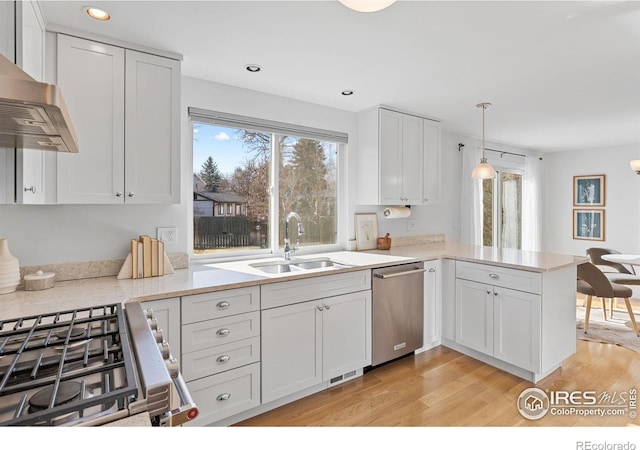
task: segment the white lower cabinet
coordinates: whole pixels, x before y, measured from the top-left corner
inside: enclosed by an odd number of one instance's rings
[[[196,419],[183,425],[188,426],[203,426],[211,424],[260,405],[260,307],[258,286],[192,295],[182,297],[181,305],[182,319],[182,359],[181,370],[192,397],[200,412]]]
[[[531,372],[541,372],[541,295],[501,286],[458,278],[456,282],[456,343]],[[521,286],[533,286],[532,290],[536,290],[540,282],[538,275],[522,271],[517,277]],[[498,282],[514,275],[514,271],[507,269],[489,270],[489,277]],[[471,273],[458,270],[458,276]],[[483,266],[485,270],[489,266]]]
[[[199,416],[192,421],[184,423],[183,426],[201,426],[210,424],[260,405],[260,363],[255,363],[243,367],[193,381],[187,383],[189,391],[199,410]]]
[[[266,403],[306,389],[325,381],[337,381],[343,377],[347,377],[371,363],[371,291],[367,290],[338,296],[269,309],[262,311],[262,402]]]
[[[424,279],[424,330],[423,334],[424,338],[424,344],[421,350],[425,350],[435,347],[441,343],[442,313],[441,262],[438,259],[433,261],[425,261],[424,266],[425,270]]]

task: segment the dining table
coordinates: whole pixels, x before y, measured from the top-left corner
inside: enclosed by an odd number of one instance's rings
[[[602,259],[608,261],[622,264],[633,265],[640,265],[640,254],[606,254],[601,256]]]

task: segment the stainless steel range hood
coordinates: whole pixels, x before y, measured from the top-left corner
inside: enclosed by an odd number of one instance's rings
[[[61,93],[57,86],[41,82],[35,80],[4,56],[0,54],[0,147],[34,149],[75,153],[79,151],[77,137]]]

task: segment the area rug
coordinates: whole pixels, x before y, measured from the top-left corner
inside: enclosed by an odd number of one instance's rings
[[[607,312],[607,320],[604,321],[601,307],[600,309],[592,306],[590,314],[589,327],[586,335],[584,332],[584,320],[586,308],[582,307],[577,307],[576,312],[576,339],[618,345],[640,353],[640,338],[634,334],[629,318],[628,311],[619,309],[614,310],[613,319],[609,318],[609,313]],[[640,325],[640,315],[635,314],[636,322]]]

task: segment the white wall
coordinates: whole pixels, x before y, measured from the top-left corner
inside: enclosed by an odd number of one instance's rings
[[[8,239],[11,252],[19,259],[21,265],[50,264],[124,258],[128,252],[129,240],[143,234],[156,235],[156,227],[176,226],[178,241],[175,252],[189,252],[189,241],[192,188],[191,135],[188,129],[187,108],[191,106],[345,132],[350,136],[345,169],[356,166],[351,148],[357,146],[357,126],[355,114],[344,111],[257,92],[190,78],[182,77],[182,88],[181,203],[177,205],[161,206],[141,205],[0,205],[0,237]],[[348,184],[345,189],[348,201],[344,206],[346,231],[344,241],[354,234],[352,221],[355,198],[355,191]]]
[[[579,255],[584,255],[588,247],[600,247],[613,248],[624,253],[640,253],[640,177],[630,169],[629,160],[640,159],[640,145],[632,145],[608,148],[551,153],[544,154],[543,214],[543,251]],[[577,176],[601,174],[606,175],[605,228],[605,241],[574,240],[572,233],[573,197],[573,176]]]

